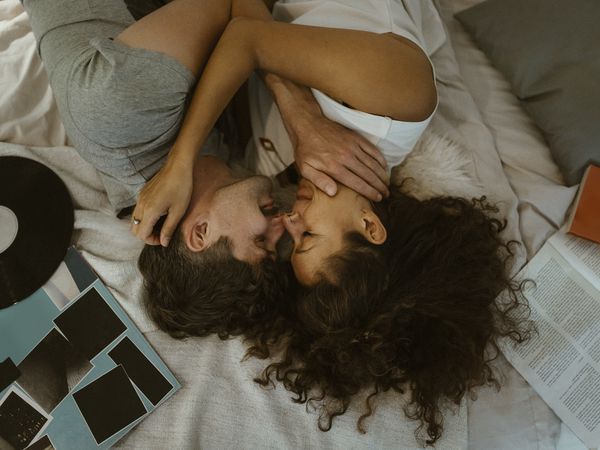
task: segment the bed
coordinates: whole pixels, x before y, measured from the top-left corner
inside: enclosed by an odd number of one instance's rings
[[[384,395],[378,400],[376,413],[367,422],[367,434],[360,434],[355,426],[359,413],[355,408],[336,420],[330,433],[318,432],[315,413],[293,402],[282,386],[266,391],[251,381],[266,364],[254,359],[242,361],[246,347],[240,339],[221,341],[215,337],[174,340],[156,328],[140,307],[141,279],[135,263],[142,245],[129,233],[128,223],[115,217],[98,173],[69,146],[25,15],[18,0],[0,1],[0,155],[20,155],[41,161],[59,174],[71,192],[75,207],[75,231],[72,242],[80,250],[184,387],[117,444],[115,448],[324,448],[421,448],[415,437],[415,423],[405,418],[400,407],[405,398],[395,394]],[[436,134],[448,137],[466,151],[472,176],[493,201],[497,201],[509,223],[504,236],[522,243],[516,259],[514,274],[562,224],[577,187],[567,187],[539,130],[520,105],[503,75],[495,69],[452,15],[481,0],[435,0],[435,4],[445,24],[449,39],[434,55],[441,103],[431,127]],[[446,409],[444,434],[435,447],[443,449],[570,449],[585,448],[502,356],[495,363],[504,376],[500,393],[491,388],[479,388],[475,398],[465,398],[461,405]]]

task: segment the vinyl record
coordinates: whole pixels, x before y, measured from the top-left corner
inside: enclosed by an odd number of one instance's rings
[[[5,308],[28,297],[43,285],[54,273],[64,258],[72,235],[74,218],[73,207],[70,195],[62,180],[51,170],[42,164],[26,158],[7,156],[0,158],[0,308]]]

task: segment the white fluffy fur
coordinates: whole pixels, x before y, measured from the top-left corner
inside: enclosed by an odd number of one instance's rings
[[[407,157],[403,163],[393,169],[391,177],[391,183],[398,185],[404,181],[402,190],[420,200],[427,199],[438,196],[456,196],[466,198],[480,197],[483,193],[483,189],[469,173],[469,169],[472,163],[465,150],[456,143],[446,137],[440,136],[428,130],[423,135],[413,150]]]

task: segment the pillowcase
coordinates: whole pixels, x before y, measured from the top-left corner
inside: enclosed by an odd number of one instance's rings
[[[488,0],[455,15],[493,63],[509,80],[515,93],[544,134],[555,160],[569,185],[579,183],[584,170],[591,162],[600,165],[600,0]]]

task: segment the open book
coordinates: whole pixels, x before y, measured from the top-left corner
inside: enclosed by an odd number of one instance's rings
[[[600,245],[564,232],[558,232],[546,242],[540,251],[519,274],[521,279],[528,278],[535,281],[536,286],[529,285],[524,293],[531,307],[531,318],[535,323],[538,330],[527,343],[514,345],[505,340],[503,348],[506,357],[570,429],[590,448],[600,447]]]

